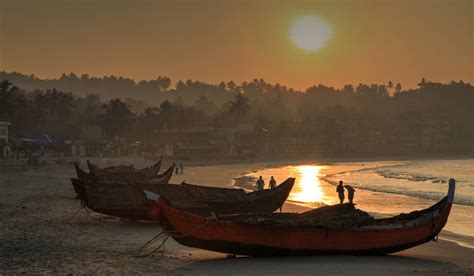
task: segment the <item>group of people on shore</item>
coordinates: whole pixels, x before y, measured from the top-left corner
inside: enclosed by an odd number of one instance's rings
[[[350,204],[353,204],[353,202],[355,190],[351,185],[343,185],[343,181],[339,181],[339,183],[337,186],[336,191],[340,200],[340,204],[343,204],[345,197],[345,188],[347,191],[348,199]],[[265,189],[265,182],[262,177],[260,175],[256,182],[256,191],[260,191]],[[276,187],[277,185],[276,181],[272,175],[271,178],[269,182],[268,189],[272,189]]]
[[[180,175],[184,174],[184,167],[182,163],[183,162],[175,163],[177,162],[173,162],[173,164],[175,167],[175,175]]]
[[[349,203],[353,204],[353,202],[355,190],[352,186],[348,185],[343,185],[343,181],[339,181],[339,183],[337,186],[336,191],[340,200],[340,204],[343,204],[344,198],[345,200],[345,195],[344,188],[347,190]]]
[[[257,191],[260,191],[265,189],[265,182],[262,177],[263,176],[259,176],[259,177],[256,183],[256,187]],[[276,181],[272,175],[270,180],[268,188],[271,189],[275,188],[277,185]]]

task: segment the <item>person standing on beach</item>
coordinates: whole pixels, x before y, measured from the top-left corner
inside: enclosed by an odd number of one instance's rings
[[[179,162],[180,174],[184,174],[184,167],[182,163],[183,162]]]
[[[176,162],[173,162],[173,166],[175,167],[175,175],[178,175],[179,173],[179,167]]]
[[[257,190],[260,191],[264,189],[265,182],[264,181],[262,178],[262,176],[260,176],[256,183]]]
[[[352,186],[348,185],[343,186],[347,189],[348,195],[348,199],[351,204],[353,204],[353,201],[355,190]]]
[[[271,180],[269,182],[269,188],[272,189],[276,187],[276,182],[273,176],[271,176]]]
[[[175,163],[177,162],[173,162],[174,172],[175,176],[176,175],[179,173],[178,164]]]
[[[344,204],[343,203],[345,197],[344,194],[344,190],[343,181],[339,181],[339,185],[337,186],[336,191],[338,194],[340,200],[340,204]]]

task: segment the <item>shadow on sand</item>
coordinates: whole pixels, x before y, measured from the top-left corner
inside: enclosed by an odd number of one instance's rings
[[[186,266],[179,268],[176,272],[185,274],[220,275],[315,275],[387,275],[408,275],[412,274],[421,275],[465,275],[469,272],[464,268],[448,262],[436,261],[432,260],[392,255],[360,257],[356,256],[339,256],[286,257],[259,258],[243,257],[200,260]]]

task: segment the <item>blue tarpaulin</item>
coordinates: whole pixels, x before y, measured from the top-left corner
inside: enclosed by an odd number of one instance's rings
[[[32,132],[20,131],[10,131],[9,134],[9,139],[14,140],[23,140],[25,144],[38,145],[48,145],[55,144],[56,142],[48,136],[45,132],[41,131]]]

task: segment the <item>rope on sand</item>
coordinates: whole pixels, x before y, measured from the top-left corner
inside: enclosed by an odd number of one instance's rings
[[[188,232],[183,234],[179,234],[178,232],[174,231],[170,231],[166,230],[166,222],[163,226],[163,230],[150,240],[140,247],[132,251],[131,253],[138,252],[138,254],[134,257],[141,258],[150,256],[157,252],[158,250],[163,249],[162,252],[164,255],[164,247],[166,242],[170,236],[174,238],[184,238],[191,235],[196,231],[202,228],[212,221],[218,220],[213,212],[212,215],[207,218],[205,222],[199,225],[192,229]],[[145,248],[149,247],[158,242],[160,243],[158,247],[154,249],[149,252],[142,254]]]

